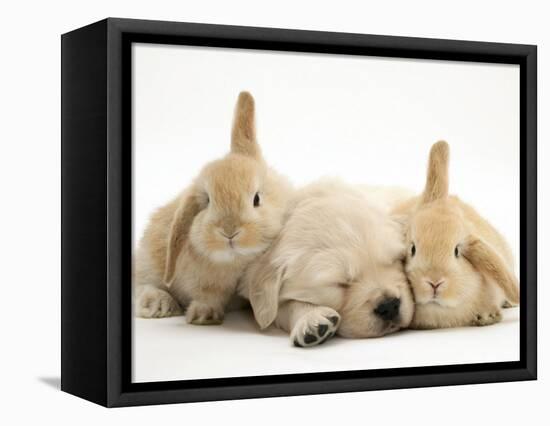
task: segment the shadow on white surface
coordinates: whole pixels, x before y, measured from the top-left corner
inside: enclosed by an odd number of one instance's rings
[[[61,390],[61,378],[59,377],[39,377],[38,380],[44,384],[48,386],[57,390]]]
[[[144,319],[138,318],[134,319],[133,382],[144,382],[265,375],[321,372],[454,364],[511,361],[519,360],[519,308],[504,309],[502,322],[493,326],[429,330],[406,330],[377,339],[347,339],[336,337],[321,346],[307,349],[293,347],[286,333],[273,327],[263,332],[259,331],[250,311],[228,312],[222,326],[201,326],[187,325],[183,316],[161,319]]]

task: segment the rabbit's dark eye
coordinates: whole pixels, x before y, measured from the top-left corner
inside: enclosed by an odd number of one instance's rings
[[[459,255],[459,251],[458,244],[455,248],[454,253],[455,257],[457,257],[458,259]]]
[[[254,197],[253,203],[254,207],[259,207],[260,205],[260,198],[259,193],[256,193]]]
[[[414,257],[416,253],[416,248],[414,242],[411,247],[411,257]]]

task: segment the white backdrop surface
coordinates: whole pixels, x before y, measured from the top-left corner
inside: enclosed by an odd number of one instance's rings
[[[519,234],[519,66],[511,65],[398,59],[179,46],[136,44],[133,49],[134,238],[139,238],[151,212],[174,197],[196,176],[204,164],[228,152],[233,108],[240,90],[248,90],[256,97],[258,138],[266,160],[298,186],[327,175],[340,177],[351,183],[405,186],[417,191],[422,191],[430,145],[440,139],[446,139],[451,147],[451,191],[471,203],[506,235],[516,252]]]
[[[550,73],[548,3],[532,0],[514,2],[465,0],[455,3],[428,0],[383,2],[359,2],[347,0],[336,2],[281,0],[275,2],[207,0],[201,2],[160,0],[154,2],[133,0],[82,2],[58,0],[49,2],[4,2],[1,7],[4,22],[0,29],[2,52],[0,111],[2,115],[2,149],[0,173],[2,204],[0,215],[3,295],[0,328],[2,339],[0,361],[2,409],[0,416],[2,424],[111,425],[155,425],[168,423],[278,426],[291,424],[340,425],[350,419],[366,423],[415,424],[457,426],[484,424],[498,425],[543,424],[548,417],[550,334],[548,328],[550,312],[545,303],[550,299],[548,258],[550,254],[549,201],[550,168],[544,166],[550,161],[549,129],[550,100],[547,77]],[[539,44],[539,262],[538,381],[416,389],[217,402],[107,410],[59,391],[60,355],[60,52],[59,35],[108,16],[381,34]],[[260,99],[262,143],[267,134],[262,127],[270,116],[263,113],[270,103]],[[221,120],[229,120],[233,99],[228,97]],[[457,165],[458,153],[453,142],[453,165]],[[229,140],[224,132],[222,145]]]
[[[186,324],[182,316],[155,320],[137,318],[134,322],[135,337],[134,341],[133,380],[139,382],[169,381],[179,379],[195,379],[357,370],[510,361],[519,360],[519,308],[505,310],[503,321],[489,328],[471,327],[431,330],[407,330],[376,339],[347,339],[336,337],[321,346],[309,349],[296,348],[291,344],[288,334],[271,326],[267,331],[260,332],[249,311],[228,312],[222,326],[200,327]]]

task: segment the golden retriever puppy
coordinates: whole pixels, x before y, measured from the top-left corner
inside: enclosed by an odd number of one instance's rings
[[[290,204],[281,233],[269,249],[248,268],[239,286],[239,293],[250,300],[257,321],[262,329],[272,324],[290,333],[292,343],[300,347],[309,347],[325,342],[336,334],[345,337],[356,338],[379,337],[408,326],[413,316],[413,299],[403,269],[405,250],[401,228],[379,205],[369,202],[367,191],[332,180],[322,180],[299,191]]]

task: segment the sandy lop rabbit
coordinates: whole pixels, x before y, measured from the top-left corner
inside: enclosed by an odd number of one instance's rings
[[[448,177],[449,147],[446,142],[440,141],[432,146],[424,192],[419,196],[411,198],[397,207],[395,213],[404,215],[406,226],[406,238],[408,249],[405,269],[415,297],[416,306],[411,328],[437,328],[474,325],[488,325],[501,321],[501,306],[506,302],[514,305],[519,303],[518,281],[514,273],[514,260],[510,249],[503,236],[471,207],[455,196],[448,196]]]
[[[222,322],[226,304],[235,292],[237,283],[247,264],[264,252],[280,231],[286,200],[293,191],[287,180],[268,167],[263,159],[256,139],[254,98],[248,93],[243,91],[239,96],[236,106],[231,139],[231,152],[222,158],[207,164],[192,184],[173,200],[154,213],[140,243],[135,259],[134,288],[134,305],[136,315],[147,318],[168,316],[178,314],[186,307],[186,321],[193,324],[217,324]]]
[[[310,347],[324,342],[337,333],[343,337],[360,338],[381,336],[408,326],[413,314],[413,300],[403,269],[402,261],[405,249],[402,232],[398,224],[368,200],[360,189],[334,181],[324,180],[301,189],[289,204],[288,216],[279,236],[267,252],[249,267],[239,287],[239,292],[250,300],[257,321],[262,329],[272,324],[290,333],[291,342],[300,347]]]

